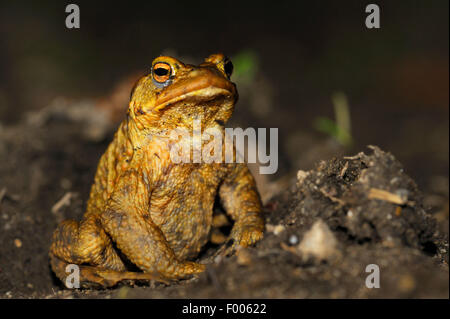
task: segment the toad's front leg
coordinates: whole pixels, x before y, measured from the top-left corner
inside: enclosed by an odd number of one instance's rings
[[[131,170],[122,177],[108,203],[107,208],[100,218],[102,226],[124,255],[135,265],[147,273],[155,273],[164,278],[171,279],[178,279],[204,271],[205,266],[194,262],[178,260],[173,250],[169,245],[164,235],[158,226],[151,220],[149,212],[149,187],[145,184],[141,175],[136,170]]]
[[[253,244],[262,238],[264,227],[264,220],[261,215],[262,209],[261,201],[257,190],[255,181],[253,177],[245,164],[234,164],[230,173],[221,185],[219,192],[222,204],[227,212],[235,222],[230,237],[234,242],[232,247],[234,248],[238,245],[245,247]]]

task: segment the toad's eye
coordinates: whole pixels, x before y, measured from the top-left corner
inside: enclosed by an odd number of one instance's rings
[[[171,72],[171,68],[169,64],[161,62],[159,62],[154,65],[152,69],[153,77],[154,80],[159,83],[163,83],[167,82],[170,78]]]
[[[225,73],[229,79],[231,77],[233,70],[233,65],[231,61],[227,58],[224,62],[224,69]]]

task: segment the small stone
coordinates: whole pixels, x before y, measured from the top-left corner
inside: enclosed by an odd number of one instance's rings
[[[276,225],[274,228],[273,233],[276,235],[278,235],[285,230],[285,227],[282,225]]]
[[[247,266],[251,264],[252,263],[252,259],[248,249],[242,248],[238,250],[237,251],[236,253],[237,257],[237,263],[240,265]]]
[[[22,247],[22,241],[20,239],[16,238],[14,241],[15,246],[18,248]]]
[[[389,248],[395,247],[395,243],[394,239],[390,236],[388,236],[382,241],[382,245],[385,247],[391,247]]]
[[[308,175],[308,173],[302,170],[300,170],[297,172],[297,176],[298,184],[302,184],[304,180]]]
[[[298,244],[299,241],[298,236],[294,235],[291,235],[289,238],[289,244],[294,245]]]
[[[218,264],[222,261],[223,257],[221,255],[217,255],[214,259],[214,263],[217,264]]]
[[[271,232],[275,234],[276,235],[278,235],[285,230],[285,226],[284,226],[280,224],[278,225],[266,224],[266,228],[268,232]]]
[[[325,260],[330,259],[338,254],[337,245],[337,241],[334,235],[326,224],[322,220],[318,220],[304,236],[301,242],[298,246],[298,248],[302,255],[306,258],[313,257],[319,260]]]
[[[409,292],[413,290],[416,287],[416,283],[414,279],[411,275],[407,274],[405,274],[399,278],[398,285],[399,289],[404,292]]]

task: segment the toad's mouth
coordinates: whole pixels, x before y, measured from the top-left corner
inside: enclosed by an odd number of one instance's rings
[[[161,110],[180,101],[191,100],[195,102],[201,102],[211,100],[220,97],[229,100],[235,100],[237,96],[235,85],[231,82],[219,76],[207,76],[203,75],[173,84],[162,91],[156,100],[153,110]]]

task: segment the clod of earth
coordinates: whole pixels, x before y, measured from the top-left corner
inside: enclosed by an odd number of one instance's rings
[[[404,172],[401,164],[390,154],[373,147],[370,153],[320,162],[315,169],[299,172],[297,180],[291,188],[270,199],[272,209],[265,212],[267,228],[264,238],[253,248],[246,249],[239,255],[215,259],[197,280],[184,281],[170,287],[150,286],[127,288],[126,294],[120,294],[121,288],[97,291],[63,289],[52,277],[48,264],[47,253],[51,235],[59,217],[79,219],[83,213],[96,162],[106,147],[105,143],[95,143],[83,137],[76,123],[51,121],[45,127],[16,125],[0,130],[0,177],[1,203],[0,242],[6,243],[0,247],[0,297],[97,298],[113,297],[168,298],[354,298],[378,297],[386,298],[431,297],[448,298],[448,240],[436,229],[436,221],[425,210],[421,193],[412,179]],[[304,258],[297,248],[318,220],[323,222],[336,239],[339,258],[326,259]],[[368,264],[378,264],[381,274],[381,288],[371,290],[365,286],[366,268]],[[79,193],[68,205],[61,205],[56,216],[51,211],[52,206],[68,192]],[[209,247],[200,260],[206,259],[215,253],[220,242]],[[226,225],[226,221],[218,217],[217,226]],[[64,186],[63,180],[71,180],[70,187]],[[20,239],[22,246],[18,249],[15,239]]]

